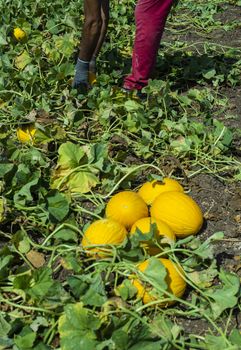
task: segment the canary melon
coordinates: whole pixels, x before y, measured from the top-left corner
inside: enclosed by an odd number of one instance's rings
[[[197,234],[200,230],[203,224],[203,215],[201,210],[197,203],[189,196],[183,193],[179,192],[166,192],[159,195],[154,201],[151,208],[151,217],[164,221],[169,227],[173,230],[177,237],[184,237],[189,235],[193,235]]]
[[[25,143],[30,143],[34,141],[34,137],[37,130],[36,129],[34,125],[35,124],[29,124],[18,128],[17,131],[17,137],[20,142]]]
[[[13,33],[14,36],[16,40],[20,41],[24,39],[26,36],[26,35],[25,31],[18,27],[16,28],[14,28]]]
[[[159,245],[164,246],[167,244],[171,244],[175,242],[176,238],[175,235],[172,230],[167,224],[160,220],[158,220],[154,218],[146,217],[148,218],[143,218],[134,223],[131,228],[130,233],[132,235],[136,234],[138,228],[143,234],[147,234],[151,231],[152,225],[153,224],[154,224],[155,232]],[[152,241],[143,241],[141,245],[150,255],[155,255],[159,253],[161,251],[159,247],[155,245],[156,244]]]
[[[151,205],[158,195],[162,194],[161,193],[173,191],[184,192],[184,190],[182,186],[176,180],[169,178],[164,178],[162,182],[157,180],[152,180],[154,181],[144,183],[141,187],[138,192],[138,194],[142,197],[146,204]]]
[[[148,217],[149,213],[148,212],[148,208],[146,204],[143,200],[137,193],[129,191],[123,191],[113,196],[107,204],[106,209],[106,217],[113,219],[122,224],[127,228],[129,228],[139,219],[144,217]]]
[[[84,234],[82,241],[82,246],[87,252],[94,253],[98,256],[105,256],[110,245],[117,245],[122,243],[126,237],[127,231],[125,227],[119,223],[113,220],[109,219],[101,219],[92,223],[87,229]]]
[[[165,266],[166,272],[165,282],[167,285],[167,291],[180,299],[182,297],[186,289],[186,283],[183,277],[184,273],[182,269],[176,264],[170,260],[162,258],[157,259]],[[137,297],[143,300],[143,304],[147,304],[158,299],[149,293],[154,289],[150,285],[143,281],[139,277],[132,280],[132,284],[136,287],[137,291]],[[149,267],[150,260],[148,259],[138,265],[137,269],[145,274],[145,270]],[[176,301],[172,300],[162,302],[160,299],[159,307],[165,307],[174,303]],[[167,298],[167,294],[166,296],[165,292],[161,298]],[[159,287],[162,288],[162,286]]]

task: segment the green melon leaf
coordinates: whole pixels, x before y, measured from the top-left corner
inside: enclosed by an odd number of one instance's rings
[[[65,306],[64,313],[59,319],[58,324],[58,328],[60,336],[61,350],[95,350],[98,343],[97,339],[96,332],[99,328],[101,324],[99,319],[93,315],[93,313],[87,309],[83,307],[83,303],[78,303],[74,304],[69,304]]]

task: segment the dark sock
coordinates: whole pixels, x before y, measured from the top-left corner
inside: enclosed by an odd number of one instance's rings
[[[88,78],[89,66],[89,62],[81,60],[78,58],[75,68],[75,75],[73,83],[73,87],[75,88],[82,84],[88,84]]]

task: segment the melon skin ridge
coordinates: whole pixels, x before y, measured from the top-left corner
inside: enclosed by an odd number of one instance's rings
[[[89,252],[95,252],[99,255],[103,255],[101,247],[90,247],[95,245],[100,246],[117,245],[123,242],[127,235],[127,231],[125,227],[119,223],[113,220],[107,219],[101,219],[97,220],[90,225],[85,232],[82,241],[82,247]]]
[[[177,237],[185,237],[189,235],[194,235],[198,233],[202,227],[203,223],[203,215],[201,210],[197,203],[189,196],[183,193],[179,192],[166,192],[158,196],[153,203],[150,211],[152,217],[163,221],[167,223],[173,230]]]

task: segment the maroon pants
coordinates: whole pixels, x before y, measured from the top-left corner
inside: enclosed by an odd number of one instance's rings
[[[166,20],[172,6],[173,0],[138,0],[135,11],[136,33],[132,61],[132,73],[124,79],[124,88],[133,90],[134,89],[140,90],[148,84],[148,80],[156,62],[157,55]]]

